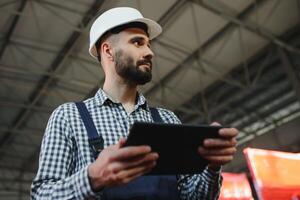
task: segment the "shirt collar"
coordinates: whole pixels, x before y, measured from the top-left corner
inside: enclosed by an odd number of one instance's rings
[[[145,110],[148,106],[146,98],[141,94],[142,93],[137,92],[137,102],[135,106],[136,109],[139,107],[145,108]]]
[[[101,106],[108,101],[112,102],[117,104],[119,102],[117,102],[113,99],[104,91],[100,88],[97,92],[94,98],[95,98],[95,103],[97,106]],[[141,107],[147,109],[147,107],[148,107],[146,98],[140,93],[138,91],[137,96],[137,102],[135,106],[135,110],[136,109],[139,107]]]

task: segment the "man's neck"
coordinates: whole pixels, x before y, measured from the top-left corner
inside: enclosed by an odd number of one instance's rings
[[[105,82],[103,86],[103,90],[115,101],[121,103],[125,109],[127,113],[131,113],[134,109],[135,103],[136,103],[137,89],[137,85],[132,85],[126,84],[120,81],[113,81],[105,80]]]

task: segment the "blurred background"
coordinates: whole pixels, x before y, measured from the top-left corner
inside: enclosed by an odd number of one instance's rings
[[[29,199],[30,185],[37,170],[40,145],[49,116],[54,109],[62,103],[82,100],[93,96],[104,81],[104,74],[98,62],[88,55],[89,31],[92,22],[100,14],[111,7],[124,6],[135,7],[141,11],[145,17],[158,21],[162,25],[164,32],[151,42],[155,55],[152,82],[141,89],[151,105],[164,107],[174,111],[183,123],[196,124],[208,124],[216,120],[226,126],[237,127],[240,131],[238,138],[238,151],[234,161],[223,168],[225,172],[250,174],[243,152],[243,148],[250,147],[295,153],[300,152],[300,0],[129,0],[0,0],[0,199],[22,200]]]

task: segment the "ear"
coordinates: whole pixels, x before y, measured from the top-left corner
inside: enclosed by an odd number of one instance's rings
[[[103,56],[104,57],[105,57],[110,60],[113,61],[113,53],[112,46],[107,42],[103,42],[101,46],[101,53]]]

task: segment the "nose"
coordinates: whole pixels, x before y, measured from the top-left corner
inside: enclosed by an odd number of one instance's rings
[[[146,47],[146,51],[144,57],[145,59],[150,60],[154,57],[154,54],[150,47]]]

